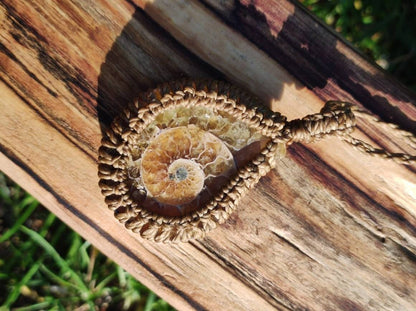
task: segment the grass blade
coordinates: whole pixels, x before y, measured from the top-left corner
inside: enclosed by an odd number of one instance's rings
[[[14,286],[12,291],[7,298],[4,304],[0,308],[1,311],[5,310],[9,310],[11,305],[17,300],[20,295],[20,291],[22,286],[26,284],[33,276],[38,270],[43,259],[40,259],[34,263],[29,270],[19,282]]]
[[[150,292],[148,296],[144,310],[145,311],[151,311],[156,298],[156,295],[152,292]]]
[[[25,208],[24,212],[17,220],[13,226],[4,233],[4,234],[0,236],[0,243],[2,243],[9,239],[12,236],[18,231],[20,227],[30,216],[39,204],[40,203],[36,201],[32,201],[35,200],[31,197],[30,197],[26,199],[31,199],[32,202],[31,202],[27,208]],[[27,202],[21,202],[23,203],[21,204],[25,203]]]
[[[109,275],[102,280],[95,288],[95,290],[99,292],[109,283],[114,279],[116,278],[117,274],[117,272],[115,271]]]
[[[80,278],[78,274],[74,272],[63,258],[59,254],[52,245],[48,243],[45,239],[36,232],[24,226],[21,226],[20,230],[31,238],[35,242],[44,249],[47,254],[52,257],[56,264],[60,267],[61,271],[65,272],[70,274],[70,275],[73,280],[82,291],[84,295],[88,293],[88,297],[90,293],[88,288],[81,278]]]
[[[43,237],[45,237],[49,229],[55,221],[56,217],[54,214],[50,213],[49,213],[41,228],[38,233]]]
[[[79,291],[80,289],[75,285],[65,280],[42,264],[40,267],[40,271],[46,275],[50,280],[60,285],[68,288],[72,288]]]
[[[24,307],[16,308],[13,309],[13,311],[30,311],[41,310],[45,310],[50,306],[50,302],[46,301],[48,302],[43,302],[39,303]]]

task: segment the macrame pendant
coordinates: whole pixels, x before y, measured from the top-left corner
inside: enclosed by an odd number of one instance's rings
[[[215,81],[202,82],[182,81],[163,85],[141,96],[127,107],[113,122],[103,138],[99,153],[99,184],[109,208],[114,211],[115,217],[129,229],[147,239],[159,242],[182,242],[201,237],[227,219],[234,210],[243,196],[266,174],[276,165],[277,159],[285,153],[286,146],[295,141],[309,141],[330,134],[345,136],[355,127],[355,119],[348,103],[329,102],[320,113],[289,122],[281,114],[271,112],[260,102],[245,92],[229,84]],[[358,141],[355,146],[363,148],[362,142]]]

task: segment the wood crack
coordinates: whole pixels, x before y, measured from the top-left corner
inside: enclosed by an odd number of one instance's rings
[[[273,234],[274,235],[285,242],[290,246],[301,254],[305,256],[311,260],[316,263],[321,264],[319,261],[309,254],[298,245],[297,244],[293,242],[281,232],[279,232],[279,230],[275,228],[271,228],[270,230]]]

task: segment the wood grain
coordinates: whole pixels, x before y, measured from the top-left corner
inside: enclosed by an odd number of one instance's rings
[[[62,1],[41,4],[37,1],[5,0],[0,3],[0,168],[33,194],[54,213],[136,277],[180,310],[414,310],[416,302],[416,169],[362,155],[334,138],[313,144],[292,146],[286,158],[252,190],[226,224],[216,229],[203,240],[181,245],[163,245],[141,240],[123,228],[106,208],[98,187],[96,160],[101,132],[124,105],[139,93],[162,82],[183,77],[197,78],[206,77],[228,80],[253,93],[272,109],[293,118],[319,111],[326,99],[348,100],[368,109],[386,121],[393,121],[405,129],[416,132],[416,112],[414,95],[364,59],[334,34],[318,23],[296,4],[288,1],[88,1]],[[390,128],[360,119],[355,136],[392,150],[412,152],[411,146]]]

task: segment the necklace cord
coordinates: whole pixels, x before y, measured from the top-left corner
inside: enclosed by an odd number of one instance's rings
[[[337,101],[328,101],[319,113],[308,115],[301,119],[297,119],[287,122],[283,128],[282,139],[289,145],[295,142],[299,142],[308,143],[319,140],[327,136],[337,136],[358,150],[369,155],[392,160],[400,164],[409,165],[416,164],[416,155],[412,155],[405,153],[393,153],[381,148],[376,148],[365,142],[350,135],[356,126],[356,116],[374,122],[388,126],[400,134],[407,139],[412,147],[416,147],[416,136],[412,133],[402,130],[396,125],[382,121],[366,112],[361,110],[349,103]]]

